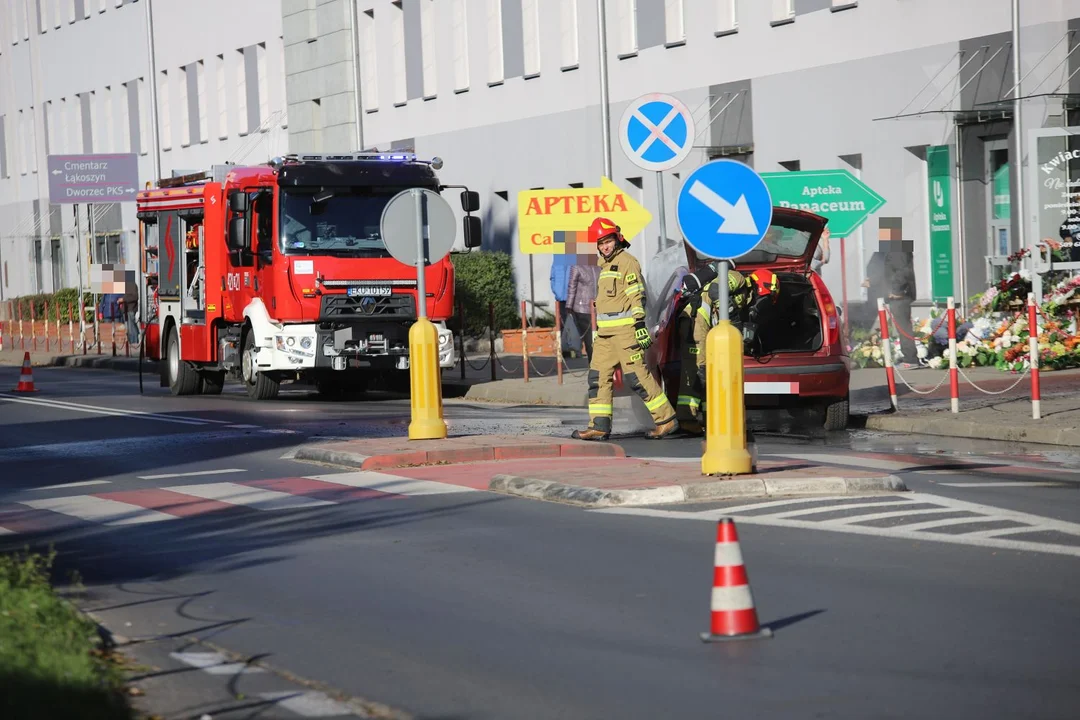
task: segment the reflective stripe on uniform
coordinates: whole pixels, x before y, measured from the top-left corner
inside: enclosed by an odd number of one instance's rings
[[[634,306],[631,310],[631,314],[635,319],[639,319],[644,318],[646,314],[644,309],[639,306]]]
[[[698,308],[697,312],[699,316],[707,322],[711,324],[711,308],[704,303],[702,303]]]
[[[678,396],[677,404],[680,406],[688,406],[691,408],[695,408],[699,407],[701,403],[700,399],[694,396],[684,395]]]
[[[627,286],[624,293],[628,296],[635,295],[639,294],[643,292],[643,288],[641,284],[636,283]]]
[[[654,411],[664,406],[668,402],[666,395],[661,394],[656,397],[646,402],[646,406],[650,411]]]
[[[588,410],[591,417],[604,416],[612,416],[612,404],[597,404],[589,403]]]
[[[597,328],[606,328],[626,326],[630,326],[634,325],[636,321],[635,317],[631,315],[626,317],[621,317],[613,319],[597,319]]]
[[[603,271],[599,274],[600,279],[622,279],[622,273],[615,271]]]

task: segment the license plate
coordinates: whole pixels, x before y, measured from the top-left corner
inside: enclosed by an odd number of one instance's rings
[[[392,288],[389,286],[363,286],[359,287],[349,287],[346,294],[350,297],[372,296],[375,297],[390,296],[392,293]]]

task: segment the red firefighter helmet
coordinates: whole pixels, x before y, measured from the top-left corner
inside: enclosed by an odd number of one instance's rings
[[[591,224],[588,229],[588,242],[593,243],[598,243],[602,240],[611,235],[616,235],[619,241],[625,241],[620,231],[620,227],[607,218],[597,217]]]
[[[753,271],[749,277],[755,293],[759,296],[772,296],[774,301],[776,300],[776,294],[778,290],[778,278],[772,271],[762,268]]]

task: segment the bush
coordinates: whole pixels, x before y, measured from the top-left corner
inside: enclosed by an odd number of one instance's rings
[[[123,681],[118,669],[108,663],[96,647],[96,626],[55,593],[48,580],[54,555],[17,555],[0,557],[0,689],[0,718],[75,718],[117,720],[131,718],[131,712],[119,691]]]
[[[22,319],[28,321],[31,316],[31,305],[33,308],[33,316],[35,320],[57,320],[57,314],[59,310],[59,320],[65,323],[68,319],[69,307],[73,313],[78,314],[78,290],[74,288],[65,288],[55,293],[49,294],[38,294],[14,298],[11,302],[9,319],[16,320],[20,318],[20,309]],[[94,295],[90,293],[84,293],[84,301],[85,317],[88,322],[92,322],[95,305]],[[48,306],[48,318],[44,317]],[[78,321],[77,317],[73,315],[72,319]],[[5,309],[6,315],[9,310]]]
[[[455,271],[456,285],[455,289],[456,301],[464,312],[465,333],[472,337],[483,336],[489,324],[488,303],[494,303],[494,318],[496,331],[520,326],[519,308],[515,290],[516,286],[510,254],[499,252],[474,251],[470,253],[455,254],[451,256]]]

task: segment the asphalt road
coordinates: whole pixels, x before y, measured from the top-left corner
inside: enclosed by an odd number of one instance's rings
[[[329,491],[298,480],[342,472],[288,459],[290,449],[312,439],[403,433],[408,402],[390,397],[329,404],[299,390],[269,404],[252,403],[233,390],[221,397],[173,398],[151,384],[140,398],[133,375],[90,370],[35,369],[36,396],[0,393],[0,526],[14,531],[0,545],[57,543],[64,569],[78,569],[88,589],[82,602],[116,631],[135,638],[194,636],[360,697],[377,700],[429,718],[764,717],[1074,718],[1080,699],[1075,673],[1080,585],[1072,528],[1080,519],[1080,462],[1071,452],[898,437],[862,432],[807,438],[788,428],[758,438],[762,455],[816,455],[838,464],[889,467],[914,490],[913,511],[935,518],[973,505],[1036,524],[1025,551],[988,546],[978,538],[914,541],[884,517],[873,533],[853,532],[837,501],[821,501],[824,512],[791,519],[792,506],[734,509],[761,622],[776,631],[773,640],[705,646],[716,516],[732,511],[729,503],[606,512],[472,492],[420,488],[415,492]],[[565,432],[584,415],[579,410],[486,407],[447,402],[451,432]],[[207,498],[178,520],[116,515],[107,498],[168,497],[179,488]],[[626,441],[629,454],[692,460],[698,440]],[[100,521],[59,522],[56,513],[91,492]],[[0,367],[0,388],[13,387],[19,370]],[[248,505],[217,508],[214,503],[238,497]]]

